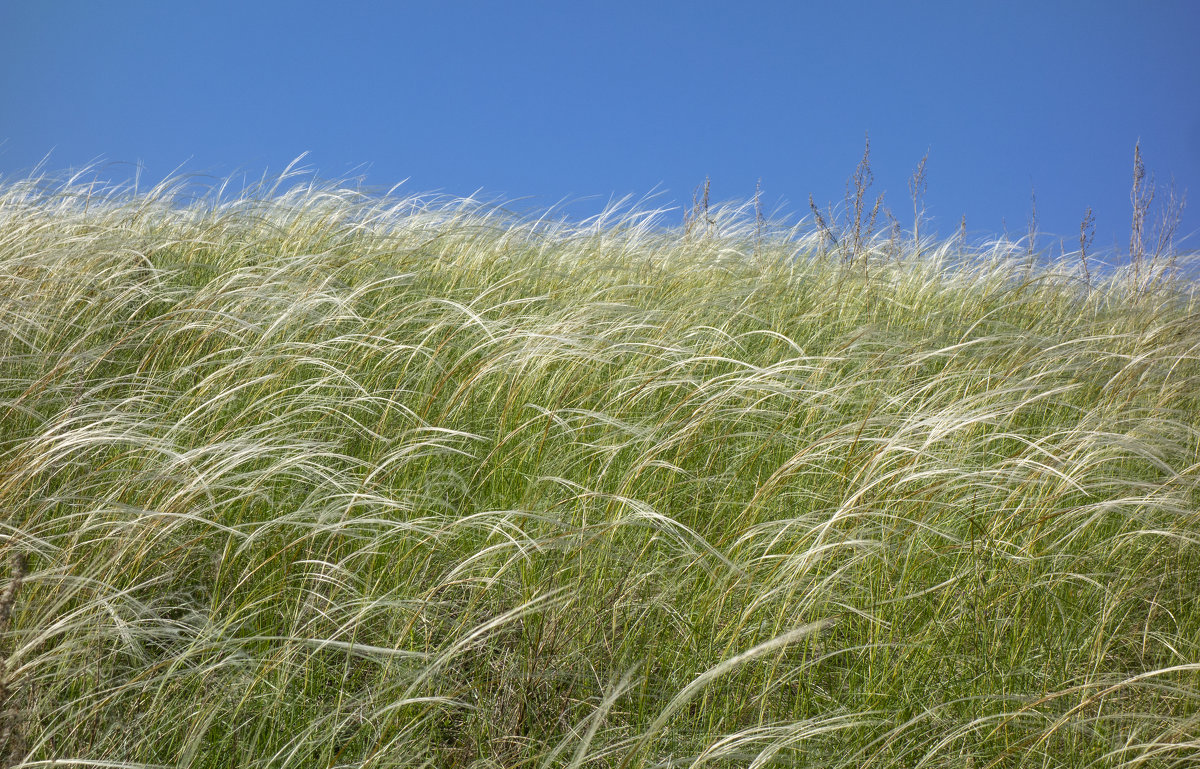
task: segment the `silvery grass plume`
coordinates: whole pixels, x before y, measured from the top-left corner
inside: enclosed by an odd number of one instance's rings
[[[384,196],[286,178],[243,191],[188,198],[185,179],[142,193],[101,187],[78,178],[7,180],[0,192],[0,547],[26,565],[5,593],[3,753],[11,766],[181,767],[1186,766],[1200,753],[1200,317],[1186,254],[1133,270],[1065,257],[1032,261],[1022,244],[860,238],[853,269],[820,230],[764,222],[757,204],[705,205],[705,228],[669,229],[661,212],[615,207],[587,222],[521,218],[480,201]]]

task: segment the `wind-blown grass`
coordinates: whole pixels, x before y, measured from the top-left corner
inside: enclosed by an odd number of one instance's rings
[[[1187,766],[1200,754],[1200,320],[1194,285],[1161,270],[1083,272],[1069,256],[1032,266],[1021,246],[876,240],[853,262],[823,249],[824,233],[764,228],[737,208],[714,209],[704,233],[662,230],[652,212],[610,213],[584,224],[521,220],[473,201],[379,198],[314,185],[183,204],[170,184],[142,196],[28,179],[0,187],[0,547],[21,559],[0,644],[10,765],[252,767],[568,766]]]

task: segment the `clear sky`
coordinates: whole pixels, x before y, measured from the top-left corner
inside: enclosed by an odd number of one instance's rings
[[[177,167],[216,174],[278,172],[300,153],[321,177],[363,175],[367,184],[385,188],[407,179],[401,191],[527,199],[527,207],[592,196],[574,210],[598,209],[609,197],[661,192],[654,205],[683,204],[707,175],[714,199],[749,199],[761,177],[766,205],[804,216],[810,192],[820,204],[841,202],[869,130],[876,187],[907,226],[913,216],[906,178],[929,149],[927,207],[937,229],[949,235],[964,213],[972,234],[1024,233],[1035,189],[1041,230],[1075,243],[1084,209],[1095,209],[1098,248],[1128,243],[1133,146],[1139,138],[1147,170],[1200,196],[1200,2],[1028,1],[878,2],[592,2],[369,2],[0,0],[0,175],[22,175],[44,158],[53,172],[100,160],[104,178],[128,177],[132,162],[144,165],[143,179],[159,179]],[[1200,241],[1200,199],[1181,222]]]

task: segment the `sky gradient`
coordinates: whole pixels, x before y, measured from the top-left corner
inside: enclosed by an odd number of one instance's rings
[[[182,169],[216,175],[277,173],[299,154],[321,178],[359,176],[382,189],[403,181],[401,192],[482,193],[533,208],[586,197],[569,210],[592,214],[610,198],[659,192],[649,206],[686,205],[695,186],[710,176],[714,200],[748,199],[761,178],[765,204],[794,218],[807,214],[809,193],[821,204],[840,204],[869,130],[875,186],[907,228],[912,221],[907,177],[928,149],[926,209],[938,232],[952,233],[965,213],[972,235],[1025,234],[1033,189],[1044,240],[1077,246],[1080,219],[1089,205],[1096,213],[1096,248],[1128,247],[1133,146],[1140,139],[1144,162],[1164,192],[1169,180],[1200,195],[1200,3],[1194,2],[784,2],[379,2],[85,2],[0,0],[0,176],[22,176],[41,161],[53,172],[98,162],[101,178],[122,180],[140,163],[147,182]],[[1199,202],[1184,212],[1181,231],[1200,232]]]

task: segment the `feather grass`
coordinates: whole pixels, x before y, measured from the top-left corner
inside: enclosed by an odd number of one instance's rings
[[[1020,244],[857,237],[853,260],[842,259],[821,231],[763,221],[760,207],[704,205],[705,228],[664,229],[661,211],[611,209],[589,222],[519,218],[476,200],[378,197],[282,177],[234,197],[188,197],[186,179],[138,195],[76,179],[7,180],[0,192],[0,546],[18,559],[3,605],[4,750],[11,766],[367,767],[432,766],[1184,766],[1195,762],[1200,721],[1200,314],[1186,256],[1107,269],[1096,255],[1034,260]]]

